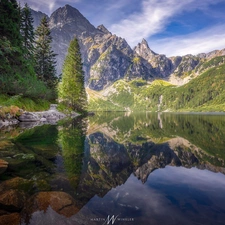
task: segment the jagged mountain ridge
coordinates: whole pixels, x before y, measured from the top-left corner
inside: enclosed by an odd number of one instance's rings
[[[216,56],[225,55],[225,49],[219,51],[217,50],[210,53],[203,53],[196,56],[191,55],[171,57],[169,58],[164,55],[156,53],[149,48],[147,41],[143,39],[133,50],[126,41],[126,40],[111,33],[102,24],[96,28],[76,9],[68,5],[66,5],[53,12],[49,19],[49,22],[53,39],[52,47],[54,52],[57,54],[57,71],[59,75],[62,71],[62,68],[69,44],[71,40],[75,36],[79,39],[84,66],[86,86],[94,90],[101,90],[112,84],[117,80],[122,79],[133,80],[131,79],[141,78],[148,81],[151,81],[155,79],[164,79],[176,84],[182,84],[188,82],[190,79],[190,75],[187,79],[179,78],[185,75],[189,75],[198,66],[203,62]],[[40,18],[35,15],[35,25]],[[194,74],[198,74],[197,70]],[[35,14],[32,10],[33,15]]]

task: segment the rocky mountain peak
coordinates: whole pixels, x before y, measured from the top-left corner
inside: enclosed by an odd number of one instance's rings
[[[134,48],[134,51],[135,53],[143,58],[148,61],[152,59],[153,58],[158,55],[158,54],[151,50],[148,45],[147,41],[144,38],[141,43],[137,43],[139,44]]]
[[[79,33],[82,32],[87,31],[92,32],[97,29],[96,28],[75,8],[74,8],[68,4],[63,7],[58,8],[56,11],[54,11],[50,17],[50,22],[49,20],[50,27],[51,29],[56,28],[60,28],[64,26],[69,26],[76,27],[79,29]]]
[[[107,28],[102,24],[103,25],[100,25],[96,28],[106,34],[111,34],[111,32],[109,32]]]
[[[141,44],[142,45],[147,47],[148,49],[149,47],[147,42],[143,37]]]

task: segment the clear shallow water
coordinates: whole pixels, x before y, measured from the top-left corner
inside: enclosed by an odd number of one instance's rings
[[[225,122],[225,115],[190,115],[168,114],[145,114],[103,113],[82,120],[78,119],[58,126],[46,126],[38,127],[24,131],[18,128],[10,131],[2,131],[0,142],[0,158],[8,162],[8,169],[0,173],[0,220],[6,224],[120,224],[224,224],[225,218]]]

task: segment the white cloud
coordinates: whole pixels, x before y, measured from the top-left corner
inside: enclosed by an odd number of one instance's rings
[[[132,47],[136,45],[143,38],[148,38],[155,34],[156,34],[162,31],[170,21],[173,16],[181,13],[185,11],[192,11],[196,9],[201,9],[206,10],[209,5],[218,3],[224,0],[214,0],[213,2],[210,0],[199,1],[193,0],[187,0],[183,1],[177,0],[144,0],[142,4],[142,11],[139,13],[134,13],[130,15],[125,19],[116,24],[114,24],[108,29],[119,36],[125,38]]]
[[[206,53],[215,50],[220,50],[224,48],[225,48],[225,25],[220,25],[206,30],[202,30],[188,35],[183,36],[179,36],[168,38],[157,40],[151,42],[155,44],[151,46],[152,50],[162,54],[166,54],[168,56],[173,56],[191,54]]]
[[[56,4],[56,0],[47,0],[49,1],[43,0],[37,0],[39,1],[33,0],[27,0],[29,1],[24,0],[20,0],[21,4],[22,2],[22,6],[26,3],[28,3],[29,7],[30,7],[35,10],[38,11],[40,11],[49,15],[51,14],[53,10],[57,7]]]
[[[49,1],[43,0],[19,0],[19,1],[22,5],[22,6],[26,3],[33,9],[37,11],[40,11],[47,14],[47,15],[51,15],[51,13],[57,9],[57,8],[62,7],[66,4],[70,4],[75,3],[81,1],[79,0],[69,0],[65,1],[61,0],[47,0]]]

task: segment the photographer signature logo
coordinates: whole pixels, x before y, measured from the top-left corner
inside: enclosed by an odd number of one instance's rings
[[[119,215],[115,216],[114,215],[110,217],[110,215],[108,215],[108,216],[104,223],[103,224],[103,225],[108,224],[106,225],[112,224],[113,225],[116,221]]]
[[[118,216],[120,215],[115,215],[117,216],[114,215],[110,216],[112,215],[108,215],[107,218],[92,218],[89,220],[96,222],[102,222],[102,225],[115,225],[117,221],[118,222],[134,222],[134,218],[126,218],[128,217],[124,218]]]

